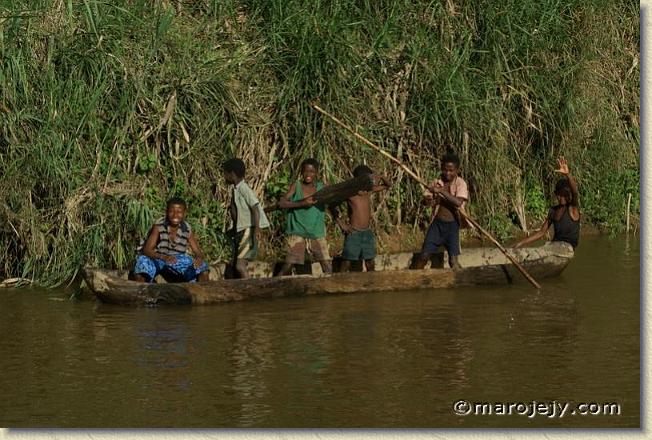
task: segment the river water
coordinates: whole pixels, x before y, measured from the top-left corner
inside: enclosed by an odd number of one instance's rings
[[[544,291],[537,292],[525,284],[501,287],[263,300],[215,306],[140,308],[108,305],[89,300],[70,300],[62,291],[26,290],[0,290],[0,426],[19,427],[640,427],[640,331],[639,244],[637,236],[612,238],[584,236],[574,260],[560,277],[543,281]],[[570,415],[581,403],[618,404],[620,415]],[[452,403],[462,399],[472,403],[491,403],[492,415],[455,415]],[[565,417],[539,409],[520,415],[531,402],[569,404]],[[598,412],[596,405],[580,410]]]

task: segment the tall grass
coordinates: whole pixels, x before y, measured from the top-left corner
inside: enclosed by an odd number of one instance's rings
[[[636,3],[599,1],[375,1],[223,0],[186,1],[6,0],[0,6],[0,210],[0,277],[19,276],[36,278],[52,286],[72,278],[83,264],[123,268],[132,263],[134,245],[161,212],[165,198],[176,193],[190,200],[189,215],[211,260],[225,256],[226,190],[219,167],[225,157],[242,156],[248,165],[248,181],[271,202],[296,176],[299,160],[312,155],[323,161],[325,177],[332,182],[346,177],[356,164],[363,161],[396,181],[396,187],[376,205],[377,226],[388,230],[400,224],[419,225],[428,218],[419,204],[420,189],[390,164],[335,127],[309,107],[314,100],[353,125],[429,179],[437,175],[438,159],[449,146],[462,157],[462,173],[471,185],[473,215],[503,238],[540,222],[555,182],[554,159],[565,154],[580,183],[584,220],[615,231],[623,227],[627,193],[633,193],[635,217],[639,211],[639,11]]]

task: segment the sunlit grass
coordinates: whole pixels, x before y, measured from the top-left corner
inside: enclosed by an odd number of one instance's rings
[[[397,169],[314,112],[309,103],[317,102],[414,167],[423,177],[435,178],[441,154],[450,146],[462,157],[462,173],[472,187],[472,215],[504,238],[514,231],[515,212],[524,212],[528,227],[537,222],[554,184],[554,158],[564,153],[580,182],[584,220],[614,229],[622,228],[627,192],[634,194],[634,215],[638,215],[639,137],[639,5],[601,1],[436,1],[185,1],[9,0],[0,5],[0,168],[0,278],[12,276],[34,277],[48,285],[70,279],[83,264],[123,268],[132,263],[133,249],[172,193],[190,200],[190,216],[211,259],[224,257],[225,199],[228,194],[219,170],[223,159],[236,155],[246,159],[250,184],[260,193],[277,194],[276,186],[295,178],[301,158],[318,156],[329,181],[343,179],[362,160],[399,183],[376,204],[377,227],[391,229],[398,221],[414,225],[427,219],[419,203],[420,189]]]

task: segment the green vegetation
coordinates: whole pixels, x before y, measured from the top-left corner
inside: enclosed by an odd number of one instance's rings
[[[3,0],[0,7],[0,277],[33,277],[50,286],[71,279],[83,264],[126,268],[133,260],[133,249],[172,193],[190,200],[190,217],[210,258],[224,257],[225,203],[228,194],[219,169],[224,158],[240,155],[248,165],[248,181],[271,202],[295,176],[300,159],[313,155],[322,160],[328,181],[343,179],[362,160],[399,183],[376,206],[379,229],[423,223],[428,216],[419,205],[421,190],[400,171],[309,108],[313,100],[359,129],[367,136],[431,179],[438,173],[438,158],[449,145],[461,155],[462,171],[472,190],[471,215],[504,238],[517,231],[515,224],[537,225],[551,202],[556,156],[564,154],[580,184],[584,222],[616,230],[623,228],[627,194],[632,192],[634,221],[639,212],[639,6],[636,2],[524,0],[429,1],[373,0],[186,0],[182,1],[126,0]],[[275,214],[276,226],[282,227],[281,217]]]

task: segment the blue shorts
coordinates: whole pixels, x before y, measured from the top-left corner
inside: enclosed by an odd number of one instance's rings
[[[432,254],[437,253],[438,247],[443,245],[450,256],[456,256],[460,254],[459,233],[460,228],[458,223],[456,221],[446,222],[436,218],[429,227],[422,247],[422,254]]]
[[[198,274],[209,270],[208,264],[204,261],[199,268],[195,269],[193,265],[194,260],[190,255],[184,254],[175,254],[176,261],[174,264],[170,264],[163,260],[159,259],[153,259],[144,255],[138,255],[134,271],[135,274],[140,274],[146,277],[148,282],[153,282],[156,275],[161,274],[164,276],[170,276],[174,278],[179,278],[187,282],[191,282],[196,280]]]
[[[376,254],[375,238],[373,232],[368,229],[364,229],[366,230],[354,231],[346,236],[342,255],[343,259],[351,261],[366,260],[370,260],[375,258]]]

